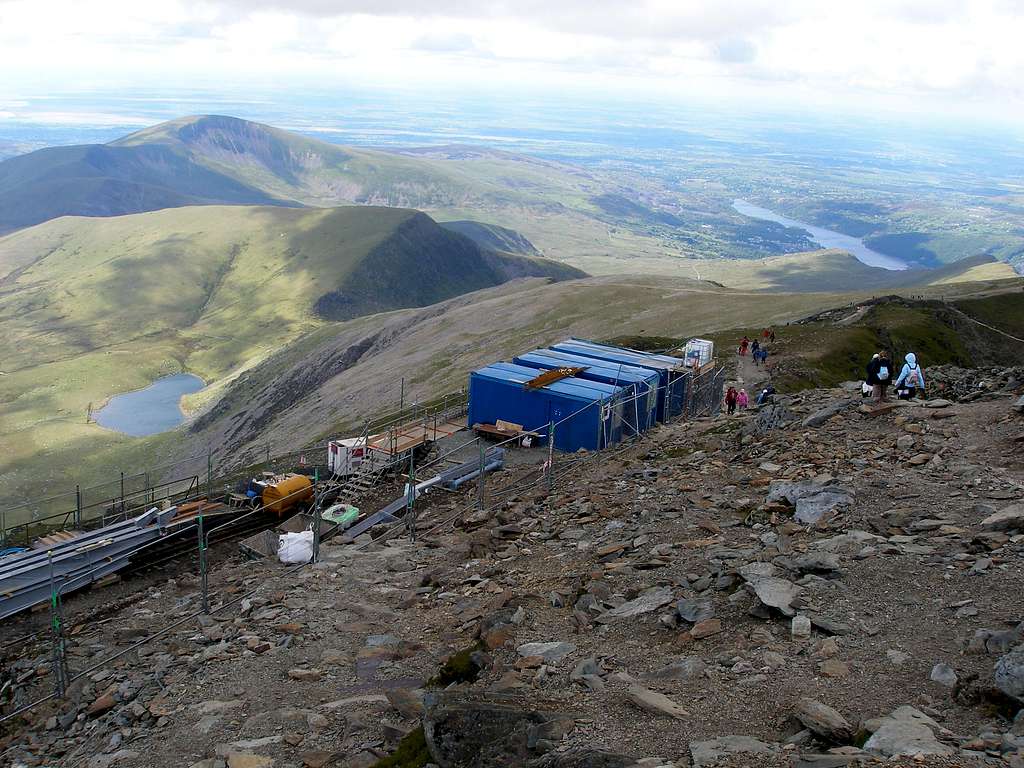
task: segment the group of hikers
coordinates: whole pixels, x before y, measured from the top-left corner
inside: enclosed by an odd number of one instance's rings
[[[768,350],[767,346],[770,340],[773,344],[776,338],[774,329],[770,328],[766,328],[762,331],[761,340],[756,339],[752,340],[746,335],[740,340],[738,352],[741,357],[745,357],[749,349],[756,368],[763,364],[767,366]]]
[[[898,399],[906,400],[924,396],[926,383],[923,370],[918,362],[916,354],[912,352],[906,355],[904,364],[897,378],[893,379],[894,366],[886,350],[881,350],[873,356],[866,368],[866,375],[861,394],[865,397],[870,396],[875,404],[888,402],[888,390],[891,385],[896,390]]]
[[[756,338],[752,339],[746,335],[741,339],[737,350],[740,357],[745,357],[749,352],[757,368],[763,365],[767,368],[768,350],[768,344],[776,341],[776,333],[773,328],[767,327],[762,330],[760,339]],[[727,413],[731,414],[745,410],[751,405],[750,397],[745,389],[737,389],[731,386],[726,390],[725,399]],[[759,406],[772,401],[775,391],[774,387],[769,385],[759,393],[754,404]]]

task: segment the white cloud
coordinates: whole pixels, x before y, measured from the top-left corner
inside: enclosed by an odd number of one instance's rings
[[[888,98],[907,104],[923,101],[1020,111],[1024,71],[1024,4],[1018,0],[867,0],[823,3],[816,0],[639,0],[625,4],[619,0],[435,0],[428,4],[415,0],[167,0],[153,4],[124,0],[52,0],[0,0],[0,88],[12,93],[39,85],[66,89],[85,85],[124,84],[189,86],[260,81],[290,87],[338,82],[414,85],[518,85],[525,88],[750,94],[788,98],[814,93],[836,98]]]

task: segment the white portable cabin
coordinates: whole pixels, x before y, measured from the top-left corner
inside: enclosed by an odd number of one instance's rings
[[[381,451],[372,445],[367,446],[365,437],[344,438],[328,442],[328,468],[335,475],[345,477],[359,472],[368,470],[386,462],[387,456],[381,455]]]

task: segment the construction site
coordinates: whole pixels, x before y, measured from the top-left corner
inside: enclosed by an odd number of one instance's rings
[[[76,488],[76,507],[3,530],[3,556],[0,560],[0,614],[4,654],[16,656],[24,640],[45,638],[53,647],[53,662],[47,676],[32,681],[34,691],[46,694],[29,702],[11,678],[5,682],[4,721],[26,713],[43,701],[62,698],[73,683],[96,668],[77,669],[66,653],[66,638],[76,627],[77,602],[127,579],[177,570],[196,574],[201,597],[196,616],[226,608],[226,602],[211,603],[207,581],[211,557],[244,559],[300,568],[317,562],[325,542],[360,547],[402,536],[414,543],[418,535],[478,511],[502,497],[539,487],[554,487],[556,479],[595,453],[633,442],[660,423],[717,414],[721,401],[724,371],[716,366],[707,343],[698,344],[682,357],[657,355],[573,339],[471,372],[465,391],[443,397],[436,407],[405,410],[365,426],[364,432],[217,476],[208,462],[208,474],[158,481],[146,488],[87,506]]]

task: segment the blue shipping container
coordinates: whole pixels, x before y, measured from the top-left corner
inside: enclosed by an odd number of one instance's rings
[[[677,359],[664,356],[655,356],[640,352],[612,347],[574,339],[551,345],[552,350],[656,371],[659,376],[659,388],[658,419],[664,421],[682,414],[685,407],[688,376],[681,359],[678,360],[679,365],[669,361]]]
[[[651,370],[605,362],[599,360],[542,349],[514,357],[513,363],[543,370],[550,370],[565,367],[586,367],[575,377],[623,387],[629,398],[624,404],[624,419],[629,428],[626,434],[644,432],[654,426],[657,418],[657,395],[659,376]]]
[[[508,363],[497,363],[469,374],[469,425],[481,423],[494,424],[498,419],[523,425],[524,429],[546,435],[549,422],[555,422],[555,448],[561,451],[572,452],[580,449],[599,450],[621,440],[622,408],[622,388],[569,378],[538,388],[527,388],[525,384],[538,376],[538,370]]]
[[[566,392],[571,391],[592,398],[592,402],[602,401],[601,406],[591,406],[592,411],[602,410],[601,418],[604,448],[622,441],[624,430],[624,408],[629,395],[623,387],[605,384],[580,378],[568,377],[547,385],[557,392]],[[502,361],[494,363],[490,367],[505,370],[518,376],[530,375],[531,380],[544,372],[528,366],[522,366]]]

